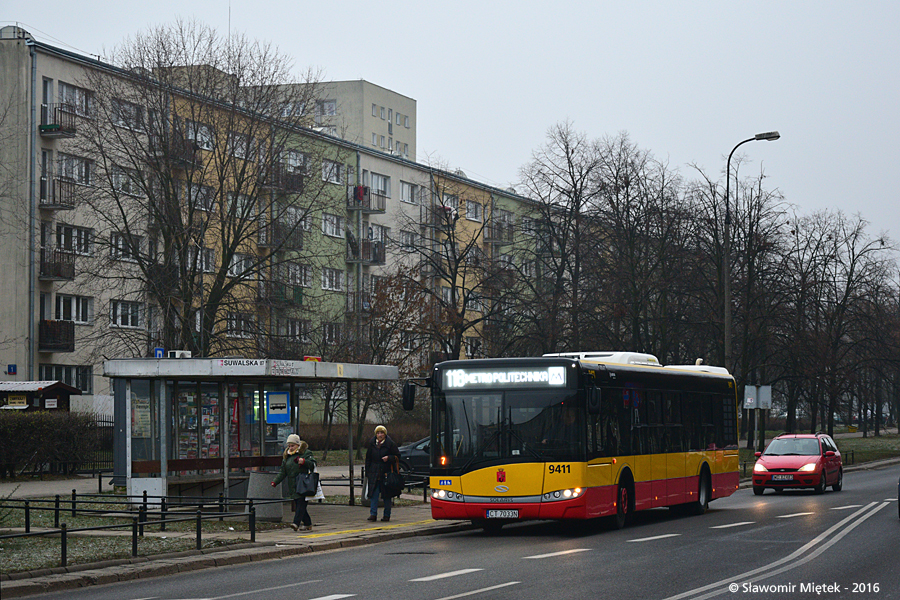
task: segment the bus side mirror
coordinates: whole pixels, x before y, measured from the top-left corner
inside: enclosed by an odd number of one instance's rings
[[[402,406],[404,410],[409,411],[414,408],[416,388],[415,384],[409,381],[406,381],[403,387],[402,398]]]
[[[592,415],[596,415],[600,413],[601,401],[601,389],[596,387],[592,387],[588,389],[587,400],[587,405],[588,413]]]

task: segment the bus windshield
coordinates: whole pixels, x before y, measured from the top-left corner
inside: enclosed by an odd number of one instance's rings
[[[576,400],[578,394],[568,389],[534,391],[521,390],[472,392],[448,392],[435,403],[441,440],[433,447],[433,464],[444,468],[470,470],[485,462],[495,461],[506,462],[558,460],[585,460],[585,419],[578,416],[584,411]]]

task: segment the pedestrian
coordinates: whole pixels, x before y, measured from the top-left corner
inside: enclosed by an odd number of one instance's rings
[[[287,439],[280,471],[271,485],[275,487],[287,477],[291,493],[291,497],[295,504],[295,514],[291,526],[295,532],[302,527],[306,530],[312,530],[312,522],[307,510],[307,498],[296,492],[297,477],[315,470],[316,462],[311,451],[309,451],[307,442],[301,440],[297,434],[290,434]]]
[[[375,434],[368,446],[366,457],[366,470],[368,478],[368,495],[370,502],[370,512],[369,521],[375,521],[377,517],[377,509],[379,496],[383,496],[384,508],[382,521],[386,522],[390,520],[392,504],[391,498],[385,491],[385,476],[394,466],[399,464],[399,449],[393,441],[387,434],[387,429],[382,425],[375,427]]]

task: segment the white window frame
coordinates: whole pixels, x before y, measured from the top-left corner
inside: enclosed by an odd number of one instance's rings
[[[344,165],[338,162],[327,159],[323,159],[322,164],[322,180],[330,183],[341,184],[343,180],[343,173]]]
[[[55,316],[56,320],[69,321],[82,325],[89,325],[93,319],[93,298],[84,296],[61,294],[57,294],[55,301]]]
[[[90,256],[92,253],[93,235],[93,229],[70,225],[63,223],[56,223],[56,247],[61,250],[84,256]]]
[[[143,305],[139,302],[120,300],[110,300],[110,327],[116,328],[139,329],[142,327],[143,319]]]
[[[326,213],[323,213],[322,218],[322,233],[327,236],[331,237],[342,238],[344,234],[345,225],[343,216]]]
[[[64,104],[71,107],[77,116],[89,118],[93,116],[94,102],[94,96],[92,91],[59,80],[58,87],[58,95],[60,104]]]
[[[227,314],[226,323],[226,336],[232,338],[240,338],[247,339],[253,337],[255,329],[255,321],[254,316],[246,313],[237,313],[231,312]]]
[[[322,290],[341,292],[343,291],[344,270],[336,269],[327,267],[323,267],[322,272]]]
[[[193,141],[199,149],[208,150],[213,150],[215,140],[212,128],[208,125],[197,121],[185,120],[185,135],[186,139]]]
[[[197,183],[191,183],[188,187],[188,194],[192,205],[195,209],[209,212],[215,209],[216,191],[213,187]]]
[[[475,201],[471,200],[466,200],[466,219],[472,221],[481,222],[483,217],[483,205]]]
[[[146,131],[146,125],[144,115],[144,108],[136,103],[114,97],[111,102],[111,118],[113,125],[137,131]]]
[[[391,180],[390,176],[379,174],[372,171],[370,175],[371,186],[370,186],[373,193],[379,194],[389,198],[391,197]]]
[[[82,185],[90,185],[92,182],[93,161],[77,156],[60,152],[57,156],[57,172],[60,177],[70,180]]]
[[[242,253],[233,253],[228,269],[228,275],[231,277],[238,278],[245,277],[248,271],[251,270],[256,258],[254,255]]]
[[[110,254],[112,259],[130,262],[136,262],[140,258],[140,254],[143,244],[143,238],[140,236],[130,236],[132,243],[129,244],[128,234],[117,232],[113,232],[110,237]],[[133,246],[133,249],[129,246]]]

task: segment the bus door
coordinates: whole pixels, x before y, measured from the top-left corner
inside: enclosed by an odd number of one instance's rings
[[[672,505],[687,502],[686,458],[683,441],[684,431],[681,410],[682,406],[680,393],[667,392],[662,395],[665,425],[663,446],[666,453],[666,463],[667,491],[668,495],[667,504]]]

